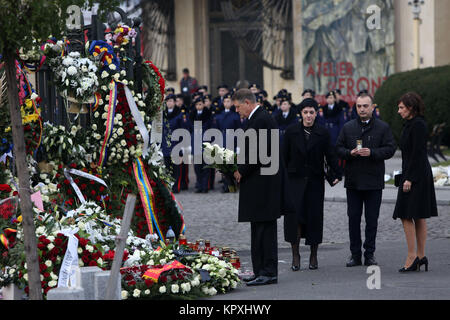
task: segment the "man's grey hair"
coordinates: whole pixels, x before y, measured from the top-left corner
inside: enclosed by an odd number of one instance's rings
[[[255,104],[256,102],[256,98],[254,94],[249,89],[246,88],[240,89],[233,95],[232,101],[237,101],[244,104],[245,100],[249,100],[251,102],[249,103]]]

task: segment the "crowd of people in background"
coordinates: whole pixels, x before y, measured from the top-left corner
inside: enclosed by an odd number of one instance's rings
[[[171,160],[172,145],[165,142],[170,133],[179,128],[187,129],[193,132],[194,126],[194,121],[201,121],[203,130],[214,128],[219,129],[223,134],[224,147],[226,144],[226,130],[244,128],[246,120],[241,118],[233,105],[232,96],[243,84],[239,83],[234,87],[230,87],[226,84],[220,84],[213,94],[206,85],[199,85],[196,79],[190,76],[189,71],[186,67],[183,71],[183,77],[180,81],[180,90],[170,87],[166,89],[164,118],[165,124],[163,132],[163,141],[162,148],[166,164],[172,170],[175,183],[173,187],[173,192],[178,193],[183,190],[187,190],[189,183],[189,168],[188,164],[175,165]],[[270,102],[267,91],[258,84],[254,83],[247,86],[255,96],[257,103],[263,107],[275,120],[279,130],[282,145],[285,130],[292,124],[300,122],[302,118],[301,114],[302,104],[307,99],[312,99],[317,106],[317,123],[325,127],[330,133],[332,144],[335,145],[339,134],[345,123],[358,117],[355,108],[343,99],[340,89],[325,93],[326,104],[321,105],[316,99],[316,92],[311,89],[305,89],[302,93],[302,100],[297,103],[292,99],[292,93],[285,89],[281,89]],[[206,193],[210,190],[214,190],[216,173],[214,169],[205,168],[206,163],[193,165],[196,176],[195,193]],[[229,192],[226,180],[220,180],[222,192]],[[186,151],[194,156],[194,141],[192,138],[191,149]],[[376,107],[373,116],[379,119],[380,113],[378,107]],[[364,90],[357,95],[368,92]]]

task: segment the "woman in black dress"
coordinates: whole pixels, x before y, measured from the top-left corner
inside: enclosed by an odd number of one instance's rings
[[[425,219],[438,215],[435,193],[433,176],[427,153],[427,128],[424,116],[424,104],[420,96],[414,92],[410,92],[401,97],[398,104],[398,113],[406,122],[402,134],[400,144],[400,148],[402,152],[402,173],[400,177],[399,187],[397,200],[393,216],[394,219],[400,218],[402,221],[408,248],[408,255],[404,267],[399,270],[401,272],[413,271],[420,270],[420,265],[425,265],[425,270],[428,271],[428,260],[425,255],[425,248],[427,233],[427,225]]]
[[[317,102],[313,99],[307,98],[301,104],[301,110],[302,122],[298,122],[288,127],[285,132],[283,147],[283,158],[286,164],[287,178],[286,188],[294,207],[294,213],[286,215],[284,221],[284,230],[285,240],[291,243],[293,257],[292,270],[297,272],[300,268],[300,259],[299,246],[301,238],[306,238],[305,244],[310,246],[311,251],[309,269],[318,269],[317,253],[318,247],[322,241],[323,233],[323,213],[325,188],[324,183],[324,162],[325,158],[332,170],[330,174],[331,184],[336,185],[342,178],[342,174],[338,164],[338,159],[331,141],[330,135],[327,129],[315,122],[318,108]]]

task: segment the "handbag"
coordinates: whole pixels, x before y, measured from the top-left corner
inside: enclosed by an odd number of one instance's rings
[[[401,173],[394,175],[394,183],[395,187],[400,187],[402,185],[403,181],[403,174]]]

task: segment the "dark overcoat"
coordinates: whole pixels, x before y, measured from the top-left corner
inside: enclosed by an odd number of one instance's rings
[[[357,190],[380,190],[384,189],[385,185],[384,177],[385,173],[385,160],[389,159],[395,154],[396,146],[391,130],[388,124],[381,120],[374,118],[371,119],[368,125],[363,124],[358,116],[358,118],[350,121],[345,124],[337,140],[336,148],[338,155],[341,159],[346,160],[345,171],[345,188]],[[370,157],[363,157],[359,156],[355,157],[351,155],[351,150],[357,147],[357,140],[362,140],[362,144],[363,148],[369,148],[371,152]]]
[[[245,164],[238,164],[238,170],[242,177],[240,183],[239,199],[238,222],[266,222],[276,220],[281,216],[282,196],[282,174],[280,169],[275,175],[261,175],[261,168],[270,166],[270,164],[266,165],[262,164],[259,157],[259,144],[260,136],[259,129],[267,129],[267,149],[270,153],[272,143],[271,139],[270,130],[277,129],[277,125],[272,117],[263,107],[259,107],[247,122],[246,131],[254,129],[257,134],[257,142],[252,144],[252,148],[250,148],[249,139],[246,139],[245,148]],[[249,151],[256,152],[257,160],[257,164],[250,164]],[[282,165],[281,158],[278,164]],[[279,154],[279,149],[275,151]]]
[[[342,175],[335,149],[331,142],[330,135],[327,129],[318,124],[313,125],[309,141],[306,141],[303,124],[297,123],[287,128],[285,135],[285,139],[283,149],[283,159],[285,160],[288,179],[287,178],[288,185],[287,189],[293,202],[295,210],[294,214],[287,214],[284,219],[284,229],[285,241],[295,243],[297,236],[297,226],[301,223],[302,238],[306,238],[306,245],[318,244],[322,242],[323,228],[323,216],[324,194],[325,190],[324,181],[324,158],[331,168],[331,173],[334,179],[342,179]]]
[[[402,170],[403,178],[399,187],[396,205],[393,216],[394,219],[400,218],[403,219],[423,219],[438,215],[437,208],[433,176],[427,153],[427,128],[426,123],[423,117],[418,116],[405,123],[400,142],[400,148],[402,152]],[[406,179],[412,183],[410,192],[403,192],[403,183]]]

